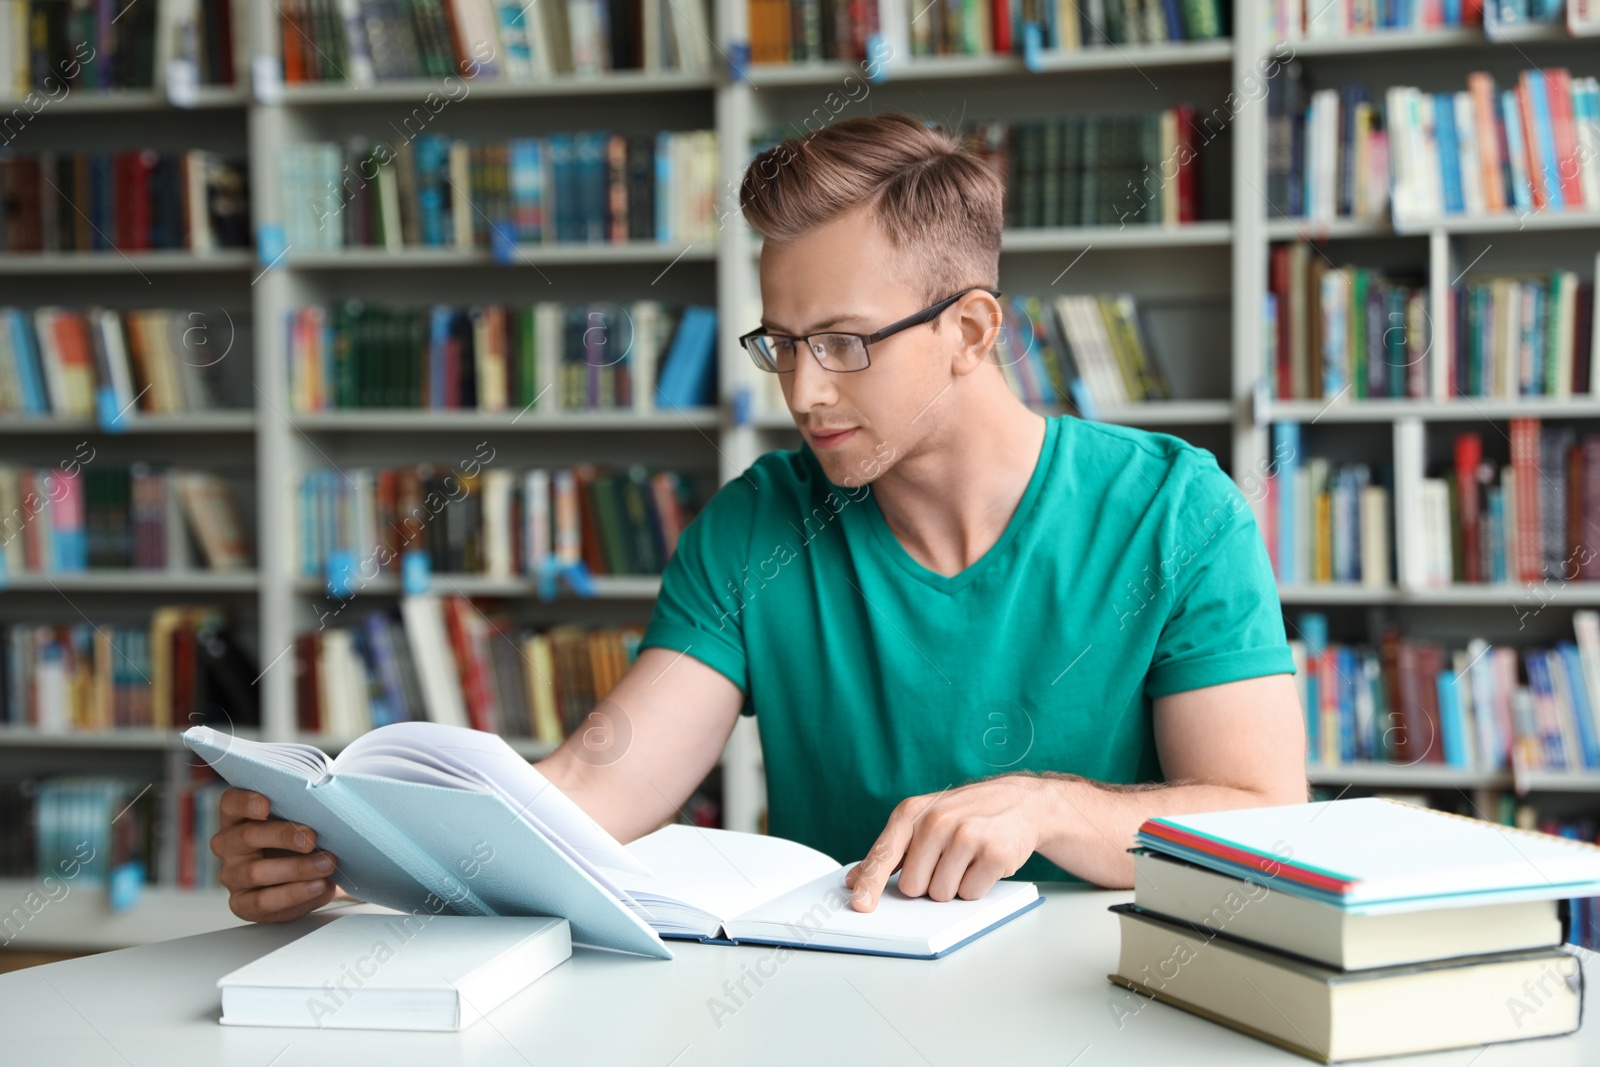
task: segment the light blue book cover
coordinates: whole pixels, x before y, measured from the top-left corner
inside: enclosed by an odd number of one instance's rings
[[[1448,668],[1439,672],[1436,678],[1437,699],[1443,745],[1444,760],[1447,765],[1460,768],[1469,767],[1466,732],[1462,708],[1453,672]]]
[[[1562,189],[1546,82],[1542,71],[1525,71],[1525,82],[1534,123],[1533,140],[1538,148],[1534,154],[1541,179],[1541,186],[1545,191],[1549,208],[1556,210],[1564,209],[1565,205]]]
[[[1532,210],[1532,197],[1530,180],[1526,167],[1526,157],[1519,149],[1525,142],[1516,92],[1507,89],[1500,92],[1500,106],[1507,144],[1510,148],[1508,164],[1509,178],[1508,185],[1516,213],[1522,214]]]
[[[1303,579],[1295,571],[1295,554],[1298,532],[1295,525],[1296,511],[1295,476],[1300,464],[1301,432],[1297,422],[1280,422],[1273,425],[1274,447],[1273,460],[1276,464],[1276,500],[1278,512],[1278,557],[1280,585],[1292,585]]]
[[[1589,769],[1600,767],[1600,737],[1596,737],[1596,727],[1592,709],[1593,694],[1588,693],[1577,647],[1571,642],[1561,642],[1556,645],[1555,654],[1565,672],[1572,698],[1573,710],[1578,732],[1582,759],[1585,767]]]

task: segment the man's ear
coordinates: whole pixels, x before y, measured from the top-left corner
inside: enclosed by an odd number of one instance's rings
[[[957,316],[956,324],[961,341],[953,361],[952,372],[961,375],[969,374],[991,360],[991,354],[1001,338],[1002,314],[999,302],[987,292],[978,290],[967,294],[953,308]]]

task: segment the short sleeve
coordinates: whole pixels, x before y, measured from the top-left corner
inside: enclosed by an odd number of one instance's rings
[[[1193,457],[1167,527],[1163,558],[1171,561],[1181,575],[1172,607],[1159,636],[1144,688],[1150,699],[1239,680],[1294,671],[1293,659],[1286,639],[1277,588],[1264,543],[1248,501],[1206,452]]]
[[[639,648],[659,647],[683,653],[717,670],[748,695],[747,659],[736,576],[741,574],[748,559],[756,492],[748,478],[736,478],[722,487],[683,531],[665,570],[652,615]]]

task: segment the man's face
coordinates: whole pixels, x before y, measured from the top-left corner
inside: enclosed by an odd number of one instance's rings
[[[936,400],[951,383],[953,358],[963,344],[954,308],[942,315],[938,333],[928,324],[909,328],[869,347],[870,367],[845,374],[825,369],[807,349],[798,351],[795,371],[780,375],[784,396],[799,429],[833,484],[851,486],[873,481],[898,460],[914,453],[939,422]],[[912,271],[866,208],[858,209],[787,244],[765,243],[760,262],[763,322],[767,329],[796,336],[827,331],[870,334],[926,306],[919,286],[911,285]]]

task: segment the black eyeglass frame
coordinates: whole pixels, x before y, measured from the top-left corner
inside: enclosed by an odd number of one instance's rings
[[[757,337],[787,337],[793,341],[804,344],[805,349],[827,370],[834,373],[855,373],[871,367],[870,346],[907,329],[932,321],[963,297],[973,292],[982,291],[996,297],[1001,296],[1001,291],[983,287],[970,287],[895,322],[871,334],[860,334],[837,330],[828,330],[802,336],[773,333],[763,326],[748,332],[738,338],[740,344],[760,369],[769,373],[793,373],[793,368],[788,371],[778,371],[775,366],[769,367],[764,359],[752,347],[750,342]],[[810,343],[812,337],[836,335],[851,336],[861,341],[867,360],[863,366],[850,369],[840,369],[824,365]]]

